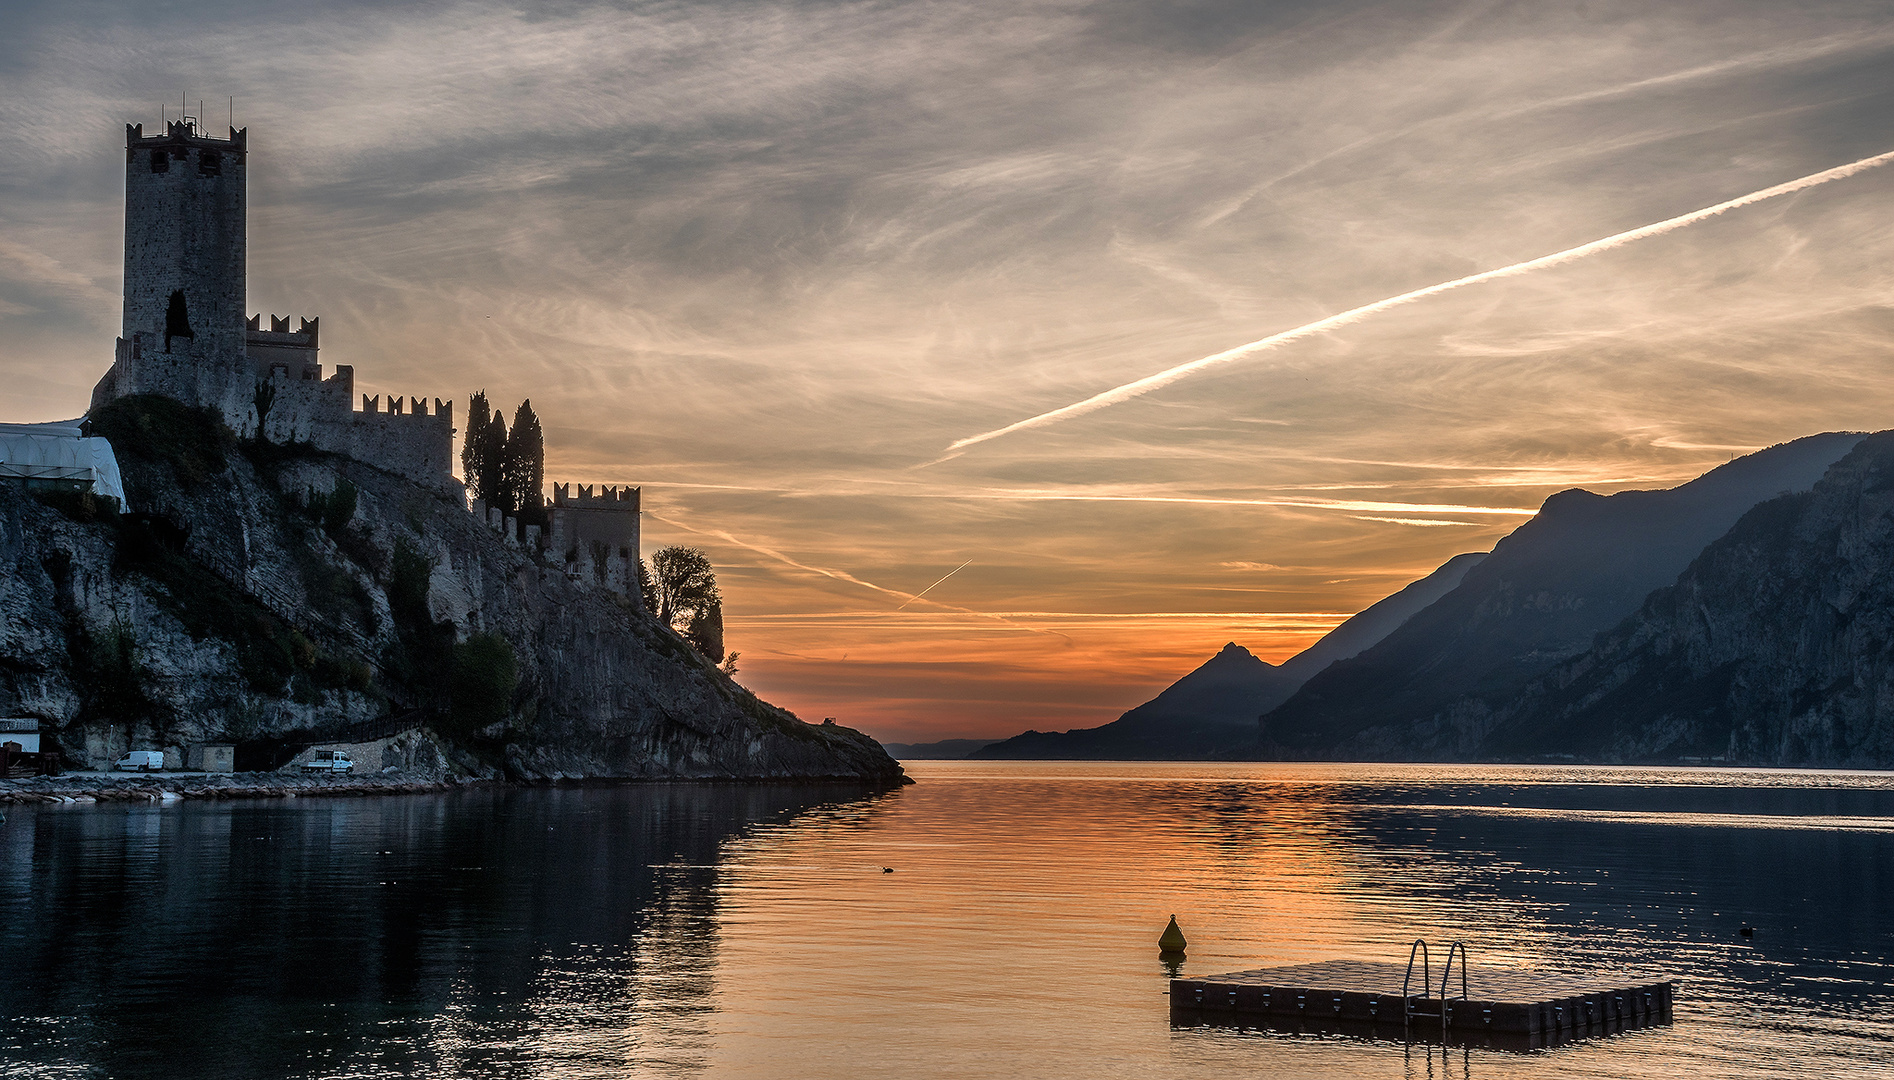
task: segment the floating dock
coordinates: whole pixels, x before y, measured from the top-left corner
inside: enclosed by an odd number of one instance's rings
[[[1524,1051],[1671,1022],[1673,985],[1669,979],[1620,973],[1594,978],[1509,969],[1457,968],[1429,980],[1419,965],[1350,961],[1332,961],[1172,980],[1170,998],[1174,1026],[1232,1026],[1307,1033],[1335,1033],[1374,1038],[1436,1041]]]

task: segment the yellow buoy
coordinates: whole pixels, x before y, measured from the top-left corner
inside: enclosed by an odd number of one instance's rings
[[[1187,941],[1177,924],[1175,915],[1172,915],[1168,925],[1162,934],[1159,940],[1160,951],[1166,953],[1183,953],[1187,946]]]

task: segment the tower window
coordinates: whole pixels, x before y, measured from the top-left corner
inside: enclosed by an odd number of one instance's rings
[[[153,150],[150,156],[150,172],[155,173],[163,173],[168,172],[169,164],[169,156],[167,152],[162,150]]]
[[[198,172],[200,176],[216,176],[221,175],[221,154],[210,151],[201,151],[199,155]]]
[[[165,352],[170,353],[172,338],[189,338],[194,340],[194,333],[189,322],[186,298],[181,290],[175,290],[170,294],[165,319]]]

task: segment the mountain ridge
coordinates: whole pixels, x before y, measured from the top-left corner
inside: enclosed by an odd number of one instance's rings
[[[1289,697],[1311,674],[1374,643],[1455,586],[1487,553],[1458,554],[1435,570],[1354,615],[1279,667],[1260,660],[1234,642],[1151,699],[1107,725],[1058,733],[1030,731],[1006,740],[997,740],[964,756],[985,759],[1187,759],[1198,756],[1225,756],[1246,751],[1256,744],[1256,718]]]
[[[1670,584],[1707,545],[1728,531],[1747,510],[1783,491],[1805,491],[1866,436],[1848,431],[1804,437],[1738,458],[1676,488],[1602,495],[1571,488],[1548,497],[1539,514],[1509,535],[1455,588],[1372,647],[1317,674],[1262,720],[1259,756],[1286,759],[1331,757],[1361,731],[1410,724],[1459,724],[1503,706],[1541,672],[1591,646],[1593,637],[1635,610],[1653,590]]]

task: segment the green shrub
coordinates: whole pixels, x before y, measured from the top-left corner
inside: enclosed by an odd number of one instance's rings
[[[216,410],[189,406],[161,395],[136,395],[120,398],[93,411],[88,418],[88,434],[109,439],[118,459],[167,464],[181,486],[192,489],[226,470],[229,451],[236,446],[236,437]]]
[[[470,734],[506,719],[511,712],[512,699],[517,687],[517,660],[510,643],[495,632],[474,635],[453,648],[453,678],[450,707],[451,726],[457,733]]]
[[[427,607],[429,583],[435,561],[409,545],[405,539],[397,540],[391,563],[387,594],[391,613],[399,628],[410,629],[430,623],[431,617]]]
[[[34,490],[32,494],[37,501],[58,511],[71,520],[83,524],[116,520],[119,513],[118,501],[113,497],[96,495],[88,488],[71,488],[59,487]]]
[[[135,638],[128,624],[118,619],[103,633],[93,634],[80,627],[70,637],[69,646],[74,683],[80,692],[82,713],[88,718],[130,722],[151,718],[158,708],[145,691],[147,673],[138,661]]]
[[[447,703],[453,682],[455,626],[449,621],[434,622],[428,609],[429,582],[435,561],[416,550],[405,539],[397,541],[391,560],[387,596],[397,636],[383,652],[383,667],[408,693],[415,706],[433,709]]]
[[[354,516],[358,503],[358,488],[346,478],[338,478],[332,491],[326,494],[314,491],[308,492],[305,505],[310,514],[321,526],[326,533],[333,537],[340,535]]]

